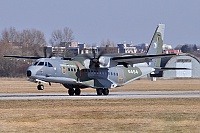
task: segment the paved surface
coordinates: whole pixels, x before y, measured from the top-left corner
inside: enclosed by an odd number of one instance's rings
[[[122,98],[200,98],[200,91],[128,91],[126,92],[109,92],[111,93],[107,96],[97,96],[96,94],[92,93],[83,93],[79,96],[69,96],[66,91],[66,93],[0,93],[0,100],[25,100],[44,99],[108,99],[115,98],[113,99]]]

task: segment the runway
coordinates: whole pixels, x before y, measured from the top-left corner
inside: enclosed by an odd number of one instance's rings
[[[120,98],[122,99],[129,98],[133,99],[140,98],[200,98],[200,91],[128,91],[124,92],[120,91],[122,92],[110,92],[110,94],[106,96],[98,96],[94,93],[81,93],[81,95],[79,96],[69,96],[66,91],[66,93],[1,93],[0,96],[0,100],[39,100],[46,99],[44,100],[51,99],[116,99]]]

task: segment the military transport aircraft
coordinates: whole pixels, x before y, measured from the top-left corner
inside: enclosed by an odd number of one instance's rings
[[[175,54],[162,54],[163,37],[164,33],[165,25],[163,24],[159,24],[154,34],[149,47],[147,54],[134,56],[132,55],[112,55],[100,53],[101,54],[96,54],[94,50],[93,50],[92,56],[85,54],[77,56],[72,59],[68,58],[56,57],[47,58],[45,57],[25,56],[14,56],[16,55],[3,56],[6,57],[22,58],[31,59],[38,59],[30,66],[29,66],[26,72],[27,77],[32,81],[38,83],[37,90],[43,90],[44,88],[43,82],[47,82],[50,86],[52,82],[53,83],[59,83],[68,89],[68,95],[81,95],[81,89],[92,87],[96,89],[97,95],[109,95],[109,88],[114,88],[126,85],[126,84],[142,77],[148,74],[151,74],[157,71],[162,71],[165,69],[160,67],[160,59],[165,57],[169,57],[176,56]],[[152,63],[149,65],[137,65],[140,63],[145,63],[143,62]]]

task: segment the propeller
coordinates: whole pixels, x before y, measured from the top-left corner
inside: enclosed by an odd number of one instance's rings
[[[92,57],[87,54],[85,54],[85,58],[86,58],[90,59],[90,63],[89,67],[95,66],[93,67],[98,68],[100,67],[100,64],[102,64],[99,60],[102,55],[104,54],[104,50],[101,51],[98,55],[97,57],[97,55],[94,48],[92,48]]]

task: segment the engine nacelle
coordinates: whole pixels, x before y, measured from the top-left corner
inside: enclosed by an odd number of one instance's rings
[[[99,59],[101,69],[102,68],[106,68],[113,67],[117,65],[117,62],[113,61],[112,61],[111,57],[105,56],[101,56]]]
[[[111,60],[111,57],[105,56],[101,56],[99,59],[99,67],[102,68],[106,68],[113,67],[117,65],[117,62]],[[89,59],[85,59],[84,62],[84,66],[88,69],[90,69],[91,60]]]

